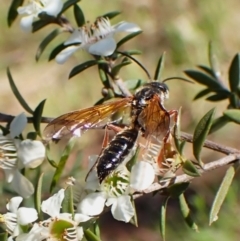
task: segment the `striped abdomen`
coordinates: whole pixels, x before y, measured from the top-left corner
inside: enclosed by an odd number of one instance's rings
[[[100,183],[112,172],[124,161],[129,161],[130,159],[134,154],[134,152],[132,151],[135,146],[139,131],[136,129],[131,129],[131,128],[122,131],[115,135],[115,136],[108,145],[103,151],[99,157],[97,165],[97,172]]]

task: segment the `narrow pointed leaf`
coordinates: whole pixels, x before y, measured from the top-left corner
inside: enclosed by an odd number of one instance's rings
[[[21,6],[22,6],[22,5],[24,1],[25,0],[12,0],[12,2],[9,9],[7,18],[8,26],[10,27],[14,21],[17,17],[18,15],[17,8]]]
[[[195,96],[193,100],[196,100],[206,95],[207,95],[212,92],[212,90],[208,88],[206,89],[205,89],[201,91]]]
[[[13,79],[9,68],[7,68],[7,74],[11,89],[12,89],[13,93],[21,105],[28,113],[32,114],[33,112],[33,111],[26,102],[21,95],[16,86]]]
[[[88,61],[87,61],[81,64],[74,67],[71,71],[69,75],[69,79],[80,73],[88,68],[93,66],[97,64],[99,62],[95,60],[90,60]]]
[[[207,66],[202,65],[198,65],[197,67],[203,70],[208,74],[214,78],[215,78],[215,75],[212,69]]]
[[[66,162],[69,156],[70,155],[75,143],[76,139],[76,137],[72,137],[69,141],[62,154],[56,170],[53,177],[50,187],[50,192],[52,192],[52,191],[56,185],[59,180],[64,169],[66,164]]]
[[[60,29],[56,29],[54,30],[50,33],[50,34],[46,36],[40,44],[37,51],[36,55],[35,59],[36,57],[36,61],[38,61],[40,57],[44,50],[51,41],[63,31]]]
[[[160,77],[164,67],[165,55],[165,53],[163,53],[159,59],[155,72],[154,76],[154,80],[156,80],[160,79]]]
[[[160,213],[160,217],[159,224],[161,236],[163,241],[167,240],[166,239],[166,213],[167,205],[169,198],[166,198],[161,204],[160,209],[161,207]]]
[[[51,52],[48,60],[50,61],[56,57],[59,53],[67,47],[69,46],[65,45],[63,44],[65,43],[62,43],[60,44],[51,51],[53,52]]]
[[[220,71],[218,65],[218,61],[216,55],[213,50],[213,46],[212,42],[209,42],[209,47],[208,52],[209,62],[212,70],[216,79],[218,79],[220,76]]]
[[[240,110],[231,109],[229,110],[224,111],[224,113],[223,113],[225,117],[226,117],[232,121],[238,124],[240,124]]]
[[[183,193],[184,193],[187,188],[188,188],[189,184],[188,182],[184,182],[182,183],[178,183],[171,186],[167,189],[167,191],[171,197],[177,198],[178,197]]]
[[[239,109],[240,107],[240,103],[238,95],[234,92],[233,91],[230,95],[229,100],[230,104],[230,108]]]
[[[68,0],[70,1],[66,1],[64,4],[62,9],[58,15],[59,18],[62,14],[64,12],[70,7],[75,4],[79,2],[81,0]]]
[[[230,66],[229,71],[229,85],[232,92],[238,92],[240,87],[240,55],[239,53],[235,55]]]
[[[122,67],[127,65],[131,64],[131,61],[127,59],[127,61],[123,61],[123,62],[114,66],[112,70],[112,75],[114,76],[118,75],[118,74]]]
[[[230,166],[227,171],[221,184],[216,195],[213,203],[211,208],[209,221],[209,225],[210,225],[215,221],[218,219],[218,214],[225,198],[228,192],[230,186],[232,182],[233,178],[235,174],[235,170],[234,166]]]
[[[94,234],[98,236],[99,238],[100,236],[100,230],[101,232],[98,221],[97,219],[96,222],[94,222],[93,226]]]
[[[78,27],[80,27],[84,25],[85,23],[85,19],[84,14],[78,4],[74,4],[74,9],[73,7],[75,20],[76,22]]]
[[[124,81],[124,83],[127,89],[130,90],[135,90],[141,86],[146,83],[146,81],[141,79],[132,79]]]
[[[32,31],[33,33],[41,29],[49,24],[53,22],[53,18],[52,17],[50,22],[50,20],[38,20],[32,23]]]
[[[101,241],[101,239],[91,231],[89,230],[91,229],[86,229],[88,230],[84,230],[84,235],[87,241]]]
[[[196,177],[201,176],[197,168],[196,167],[191,161],[187,160],[183,163],[182,168],[184,173],[190,176]]]
[[[133,50],[124,51],[124,53],[128,54],[129,55],[138,55],[142,54],[142,51],[133,49]]]
[[[225,89],[220,82],[217,81],[212,77],[202,72],[194,70],[188,70],[184,71],[187,76],[188,76],[197,82],[206,86],[207,86],[212,89]]]
[[[218,130],[224,126],[230,121],[229,118],[223,115],[223,116],[220,117],[215,119],[213,122],[210,130],[209,133],[210,134]]]
[[[141,33],[142,33],[142,31],[138,31],[133,33],[132,33],[128,35],[122,39],[117,43],[117,48],[115,49],[117,49],[126,42],[133,38]]]
[[[201,160],[200,156],[203,145],[206,138],[208,134],[212,124],[214,112],[214,109],[211,109],[210,111],[206,113],[196,126],[193,137],[193,153],[195,157],[198,161],[201,166]]]
[[[215,102],[227,99],[229,98],[229,94],[223,93],[220,92],[220,93],[215,94],[210,96],[205,99],[209,101]]]
[[[107,13],[103,15],[101,16],[105,18],[111,19],[115,17],[121,13],[120,11],[114,11]]]
[[[190,228],[197,232],[198,232],[198,227],[194,220],[193,219],[190,208],[189,207],[184,196],[184,194],[181,194],[179,197],[179,201],[181,212],[183,216],[185,221]]]
[[[42,186],[44,173],[42,173],[39,177],[36,188],[35,189],[34,199],[35,207],[38,213],[39,217],[41,217],[41,204],[42,190]]]
[[[26,139],[35,140],[36,140],[37,136],[37,133],[35,132],[29,132],[26,137]]]
[[[38,134],[40,136],[41,136],[41,132],[40,128],[42,116],[43,111],[46,99],[42,100],[44,101],[41,101],[34,111],[33,116],[33,122],[34,128]]]
[[[66,190],[65,189],[65,194],[64,199],[62,203],[62,210],[63,214],[64,212],[67,213],[72,213],[70,214],[74,215],[73,197],[73,191],[72,186],[68,186]]]
[[[103,64],[99,64],[98,66],[98,70],[99,76],[105,88],[110,89],[111,87],[108,76],[105,69],[105,65]]]

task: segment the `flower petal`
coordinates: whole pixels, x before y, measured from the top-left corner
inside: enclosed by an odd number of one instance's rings
[[[61,11],[63,7],[63,3],[62,0],[49,0],[46,5],[43,9],[42,11],[44,11],[49,15],[54,16],[56,17],[60,11]]]
[[[130,187],[136,190],[140,191],[144,190],[150,186],[153,182],[155,177],[155,174],[154,169],[152,165],[148,163],[143,161],[139,161],[132,167],[130,179]]]
[[[17,213],[17,210],[19,206],[23,199],[22,197],[19,196],[11,198],[9,202],[7,203],[6,207],[9,211],[13,213]]]
[[[130,196],[126,195],[124,195],[117,198],[116,202],[114,202],[111,208],[111,211],[114,218],[119,221],[129,222],[133,216],[134,216],[135,212],[133,205],[132,205]]]
[[[75,45],[67,47],[58,54],[55,59],[58,64],[62,64],[66,62],[66,61],[74,52],[80,48],[80,46],[78,45]]]
[[[27,198],[33,194],[34,192],[34,188],[31,182],[17,170],[14,175],[13,179],[10,185],[15,191],[16,192],[20,195],[25,198]]]
[[[13,138],[19,135],[23,131],[27,124],[27,118],[25,114],[26,113],[21,113],[20,115],[16,116],[13,120],[10,125],[10,137]]]
[[[30,15],[28,16],[22,17],[20,21],[20,26],[23,31],[27,33],[30,33],[32,30],[32,24],[34,20],[34,15]]]
[[[98,192],[96,193],[91,193],[86,196],[79,204],[77,208],[77,212],[80,213],[90,216],[94,216],[98,215],[103,211],[106,199],[106,197],[104,193],[102,192]]]
[[[62,202],[64,198],[64,189],[61,189],[57,192],[59,193],[54,194],[53,196],[42,202],[41,208],[43,212],[48,214],[49,215],[54,218],[54,217],[58,217],[60,212]]]
[[[116,43],[114,39],[115,38],[110,37],[106,37],[108,38],[105,38],[96,42],[96,43],[91,44],[87,50],[90,53],[94,55],[104,56],[108,56],[112,54],[116,48]]]
[[[45,147],[42,142],[34,140],[34,141],[28,139],[21,142],[18,147],[18,157],[19,159],[25,167],[32,168],[34,168],[38,166],[44,161],[45,157]]]
[[[84,231],[83,233],[83,228],[82,227],[78,227],[76,228],[77,234],[77,240],[82,240],[83,239]]]
[[[126,22],[121,22],[113,26],[114,30],[115,28],[115,32],[128,32],[132,33],[134,32],[141,31],[141,29],[137,24]]]
[[[18,222],[21,225],[26,225],[32,222],[33,222],[38,219],[38,215],[36,210],[34,208],[30,208],[22,207],[20,208],[19,208],[17,212]]]
[[[81,35],[78,29],[75,29],[68,39],[68,40],[64,42],[64,45],[75,44],[80,44],[81,42]]]
[[[80,213],[75,213],[74,217],[74,221],[79,224],[81,222],[85,222],[91,219],[91,217]]]

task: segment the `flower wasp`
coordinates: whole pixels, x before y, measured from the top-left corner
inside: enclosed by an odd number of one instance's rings
[[[176,111],[168,111],[164,108],[163,103],[168,96],[169,92],[166,84],[154,81],[144,85],[136,91],[132,97],[123,98],[123,99],[68,113],[56,118],[45,127],[44,134],[46,140],[58,140],[64,137],[73,135],[80,136],[87,130],[98,126],[105,121],[110,119],[112,115],[118,111],[124,111],[125,109],[130,107],[130,125],[119,132],[114,137],[105,148],[103,148],[97,160],[96,165],[98,175],[100,183],[124,161],[129,160],[134,154],[134,150],[136,146],[139,133],[145,138],[150,141],[151,138],[162,139],[167,138],[170,132],[170,126],[171,116],[175,115]]]

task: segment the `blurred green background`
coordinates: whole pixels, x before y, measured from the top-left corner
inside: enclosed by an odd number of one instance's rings
[[[136,23],[142,28],[143,33],[123,46],[123,49],[138,49],[143,51],[143,55],[137,57],[149,71],[153,75],[158,59],[162,53],[166,52],[166,60],[162,78],[177,76],[184,77],[183,70],[193,68],[198,64],[208,65],[208,42],[212,41],[224,82],[227,86],[228,68],[233,57],[240,49],[240,18],[239,14],[240,4],[239,0],[180,0],[176,1],[162,0],[134,0],[130,1],[124,0],[95,0],[91,1],[83,0],[79,4],[84,12],[86,20],[94,21],[95,17],[114,10],[122,11],[122,14],[112,20],[112,24],[123,20]],[[2,1],[0,11],[0,22],[1,26],[0,39],[0,97],[0,112],[15,115],[23,111],[11,92],[6,75],[6,68],[10,67],[15,82],[23,96],[32,108],[36,107],[41,100],[47,99],[43,116],[55,117],[63,113],[76,109],[92,106],[101,96],[101,84],[98,77],[97,71],[93,68],[87,70],[68,81],[68,74],[74,66],[91,58],[86,52],[79,51],[63,65],[59,65],[54,61],[48,62],[47,59],[53,47],[66,39],[68,35],[64,34],[56,38],[46,50],[38,63],[34,60],[37,48],[41,41],[56,26],[49,26],[34,34],[26,34],[21,31],[19,25],[19,17],[11,28],[7,28],[7,14],[10,1]],[[236,180],[220,213],[219,220],[208,228],[208,215],[210,206],[225,170],[218,170],[193,181],[187,193],[189,202],[192,206],[199,225],[200,233],[193,232],[185,225],[179,210],[177,200],[170,200],[167,213],[167,240],[191,241],[214,240],[222,241],[229,240],[239,240],[239,226],[240,222],[239,213],[239,187]],[[108,213],[99,220],[103,228],[102,234],[103,240],[128,240],[135,241],[149,240],[153,241],[161,239],[158,229],[159,209],[162,198],[158,195],[150,196],[137,200],[137,208],[139,215],[139,228],[135,228],[128,224],[120,224],[111,220],[111,228],[107,225],[111,217]],[[215,103],[200,100],[193,102],[192,100],[196,93],[204,87],[195,84],[191,84],[176,80],[168,82],[170,90],[170,98],[166,105],[170,109],[177,109],[182,105],[182,130],[192,133],[199,119],[212,107],[216,106],[216,118],[226,108],[227,102],[223,101]],[[97,154],[101,147],[102,133],[91,133],[81,138],[79,147],[76,153],[80,153],[85,168],[89,154]],[[210,136],[211,140],[239,149],[239,129],[237,125],[229,124],[217,133]],[[137,65],[133,64],[126,68],[121,73],[123,79],[147,79],[144,73]],[[206,162],[212,161],[221,156],[211,151],[204,151],[202,159]],[[69,161],[69,168],[65,171],[71,170],[76,158],[76,154]],[[191,159],[191,145],[187,145],[186,154]],[[67,17],[71,18],[73,12],[67,11]],[[2,172],[0,178],[4,178]],[[2,197],[6,197],[2,192]],[[5,202],[3,198],[1,204]]]

